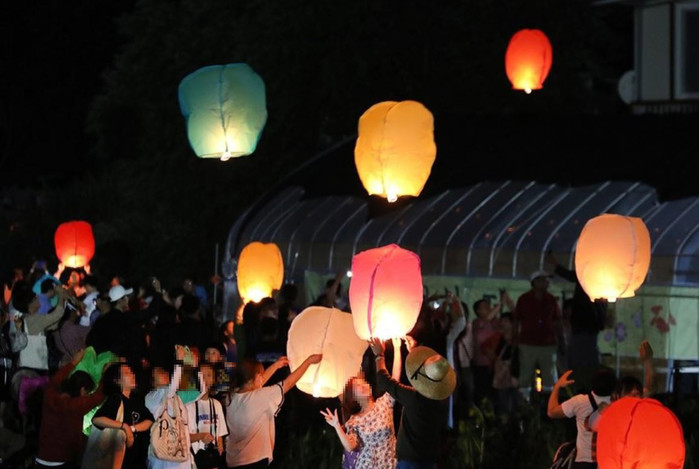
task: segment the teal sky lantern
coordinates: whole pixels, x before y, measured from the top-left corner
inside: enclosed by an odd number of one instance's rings
[[[186,120],[188,137],[191,146],[199,158],[218,158],[223,161],[253,153],[267,118],[265,86],[260,76],[248,64],[239,64],[216,65],[204,67],[186,76],[179,84],[179,102],[181,111]]]

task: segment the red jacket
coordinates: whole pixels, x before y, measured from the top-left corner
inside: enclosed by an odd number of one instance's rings
[[[101,386],[93,394],[83,397],[73,397],[61,391],[61,383],[68,378],[74,366],[71,362],[58,370],[51,379],[45,390],[39,438],[39,452],[37,456],[41,460],[49,462],[58,462],[79,464],[82,456],[87,439],[82,432],[84,414],[104,401],[105,397]]]
[[[531,290],[519,296],[514,313],[515,322],[519,322],[520,327],[519,336],[519,343],[524,345],[547,346],[556,344],[556,323],[561,320],[561,311],[556,298],[546,291],[541,299],[537,298],[534,292]]]

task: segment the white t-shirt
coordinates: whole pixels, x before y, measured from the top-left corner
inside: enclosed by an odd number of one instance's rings
[[[274,385],[243,393],[232,393],[231,401],[226,410],[226,422],[228,426],[229,433],[226,444],[226,462],[229,467],[251,464],[266,458],[270,462],[272,461],[275,438],[275,423],[274,418],[279,411],[284,400],[283,385],[281,381]]]
[[[592,455],[593,436],[593,432],[587,429],[585,420],[592,414],[594,410],[587,394],[578,394],[561,404],[561,408],[564,414],[569,418],[576,417],[577,432],[576,447],[577,452],[575,462],[596,462],[596,458]],[[592,395],[597,405],[604,402],[610,403],[610,396],[604,397],[597,396],[593,391]]]
[[[228,435],[228,429],[226,424],[226,420],[221,403],[217,399],[209,398],[187,403],[186,405],[189,423],[188,427],[190,434],[201,433],[210,433],[216,438]],[[194,454],[205,447],[204,441],[198,441],[191,444]],[[215,419],[212,418],[212,407]]]

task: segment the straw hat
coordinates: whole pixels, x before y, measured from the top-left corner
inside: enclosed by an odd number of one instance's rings
[[[419,346],[414,348],[408,355],[406,359],[406,370],[410,383],[419,393],[425,397],[436,400],[443,400],[450,396],[454,391],[456,384],[456,376],[454,371],[446,359],[429,347]]]

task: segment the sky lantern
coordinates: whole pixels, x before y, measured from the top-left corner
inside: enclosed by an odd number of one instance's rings
[[[71,221],[60,224],[55,232],[54,241],[56,253],[57,257],[64,266],[72,268],[79,268],[88,265],[95,253],[95,241],[91,225],[84,221]]]
[[[307,357],[312,354],[323,353],[323,359],[320,363],[311,365],[304,375],[297,383],[297,387],[302,391],[315,397],[332,398],[341,394],[347,381],[359,372],[363,356],[368,344],[358,337],[353,328],[351,315],[334,308],[311,306],[299,314],[292,322],[288,334],[287,353],[292,371],[300,366]]]
[[[349,297],[355,331],[360,338],[366,340],[372,337],[377,337],[383,339],[403,337],[414,327],[421,309],[423,297],[423,287],[419,255],[393,244],[386,246],[361,252],[354,256],[352,262],[352,275],[349,291]]]
[[[387,101],[376,104],[368,109],[359,119],[358,137],[355,148],[355,163],[361,182],[370,195],[378,195],[386,198],[390,202],[395,202],[399,196],[419,196],[430,174],[436,155],[436,146],[433,133],[434,125],[432,113],[420,103],[415,101]]]
[[[617,298],[633,297],[645,279],[650,263],[650,235],[642,219],[614,214],[604,214],[587,221],[578,239],[575,256],[575,267],[578,278],[583,288],[591,299],[604,298],[613,303]]]
[[[218,158],[224,161],[253,153],[267,118],[265,87],[263,80],[246,64],[238,64],[216,65],[204,67],[186,76],[179,84],[179,102],[181,111],[186,120],[188,138],[191,146],[199,158]]]
[[[252,242],[244,247],[240,254],[237,269],[237,284],[240,295],[244,303],[251,301],[257,302],[266,297],[270,297],[274,291],[280,288],[283,282],[284,272],[284,267],[281,253],[278,246],[273,243]]]
[[[628,468],[643,469],[680,469],[684,466],[685,446],[681,424],[673,412],[656,400],[647,398],[643,399],[626,397],[613,402],[604,412],[600,420],[597,441],[597,461],[600,469],[624,469]]]
[[[515,90],[524,90],[528,95],[533,90],[541,89],[552,65],[552,46],[546,35],[538,29],[522,29],[513,35],[508,45],[505,57],[505,63],[506,73]]]

